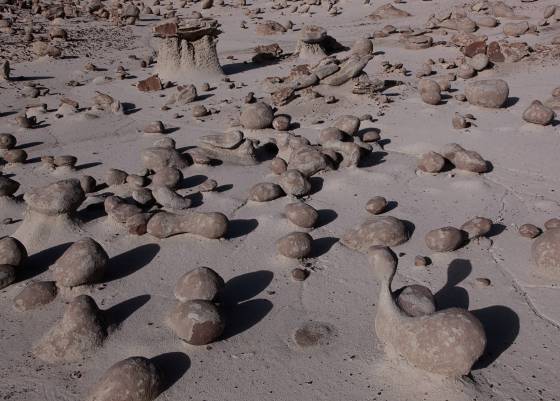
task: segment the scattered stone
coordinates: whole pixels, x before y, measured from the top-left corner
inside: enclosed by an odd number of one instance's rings
[[[417,166],[419,170],[429,173],[438,173],[442,171],[445,165],[445,159],[439,154],[435,152],[431,151],[422,155],[421,155],[417,162]]]
[[[175,334],[184,341],[192,345],[205,345],[213,342],[219,338],[223,332],[225,327],[225,322],[217,306],[210,301],[202,300],[189,300],[185,302],[178,302],[170,313],[167,319],[168,324]]]
[[[313,228],[317,222],[319,217],[319,212],[311,206],[303,202],[297,202],[286,205],[284,210],[287,218],[294,224],[300,227],[307,228]]]
[[[158,238],[165,238],[179,234],[187,233],[204,237],[210,239],[214,239],[223,238],[228,229],[229,221],[225,215],[221,213],[213,212],[201,213],[203,212],[193,212],[184,215],[180,215],[167,212],[159,212],[149,219],[146,232]]]
[[[58,291],[55,281],[35,281],[28,284],[14,299],[14,307],[21,312],[38,308],[47,304],[56,298]]]
[[[460,229],[464,231],[468,234],[468,238],[471,239],[480,237],[484,236],[490,232],[493,226],[492,220],[482,217],[476,217],[471,219],[463,224]]]
[[[372,217],[368,219],[363,223],[352,229],[347,230],[341,238],[341,243],[346,246],[352,249],[364,252],[372,246],[380,245],[385,246],[396,246],[406,242],[409,238],[409,234],[403,221],[391,216],[384,216],[380,217]]]
[[[182,302],[185,302],[191,300],[199,300],[214,301],[225,285],[223,278],[216,272],[212,269],[207,267],[198,267],[186,273],[177,280],[174,291],[175,298]]]
[[[296,281],[302,281],[306,280],[309,275],[309,271],[304,269],[298,268],[294,268],[291,272],[292,278]]]
[[[531,250],[533,259],[537,267],[542,270],[545,274],[555,277],[560,277],[560,229],[556,228],[546,230],[546,231],[534,241]]]
[[[505,106],[509,93],[508,83],[500,79],[492,79],[490,80],[481,80],[467,83],[465,90],[465,94],[467,99],[471,104],[488,108],[500,108]]]
[[[530,105],[523,113],[522,118],[527,122],[540,125],[547,125],[551,123],[555,116],[555,112],[551,109],[544,105],[538,100],[534,100]]]
[[[282,189],[279,185],[272,183],[266,183],[259,183],[255,185],[250,189],[248,199],[252,201],[261,202],[267,202],[276,199],[285,195],[284,191]]]
[[[519,227],[518,231],[521,236],[523,237],[532,239],[538,237],[536,236],[540,235],[541,231],[538,227],[532,224],[523,224],[523,225]]]
[[[384,197],[378,196],[376,196],[367,201],[366,210],[370,213],[375,215],[380,214],[384,212],[387,206],[387,201]]]
[[[435,300],[433,295],[429,288],[425,287],[425,286],[413,284],[405,287],[400,292],[396,300],[398,305],[407,315],[411,317],[428,315],[433,313],[436,311]]]
[[[300,232],[293,232],[281,238],[276,242],[276,246],[278,253],[286,257],[296,259],[300,259],[305,257],[309,255],[311,251],[312,243],[313,239],[308,233]]]
[[[454,227],[445,227],[441,228],[432,230],[426,234],[425,239],[426,244],[428,248],[434,251],[439,252],[450,252],[455,250],[459,248],[463,242],[463,236],[462,232],[458,229]]]

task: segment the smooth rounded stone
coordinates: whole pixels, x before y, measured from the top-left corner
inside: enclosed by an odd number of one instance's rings
[[[0,264],[5,265],[10,265],[16,268],[22,266],[26,259],[28,255],[25,247],[20,241],[15,238],[11,237],[5,237],[0,240]]]
[[[544,224],[545,229],[549,229],[560,228],[560,219],[558,218],[554,218],[547,220]]]
[[[296,203],[291,203],[285,206],[284,211],[289,221],[296,225],[300,227],[306,228],[310,228],[314,227],[319,218],[319,214],[316,209],[309,205],[303,202],[294,202]]]
[[[40,188],[35,188],[29,191],[24,194],[24,199],[30,209],[46,215],[55,215],[74,212],[81,204],[85,198],[85,194],[81,187],[79,179],[66,179],[45,186]]]
[[[69,155],[63,155],[61,156],[57,156],[53,158],[53,162],[54,164],[57,168],[62,167],[67,167],[74,168],[77,162],[77,157]]]
[[[467,171],[477,173],[484,173],[488,171],[488,165],[486,161],[475,151],[463,150],[458,150],[454,155],[451,161],[458,170]]]
[[[308,177],[320,171],[325,170],[329,167],[326,156],[313,147],[304,145],[293,150],[288,161],[288,168],[298,170]]]
[[[271,107],[267,104],[263,102],[257,102],[250,104],[245,104],[241,113],[239,120],[242,126],[247,129],[262,129],[270,127],[274,118],[274,114]]]
[[[436,105],[440,103],[441,99],[441,89],[439,85],[436,81],[429,79],[421,79],[418,86],[419,91],[422,101],[428,104],[432,105]]]
[[[146,358],[137,356],[127,358],[112,365],[102,376],[91,389],[86,401],[152,401],[156,399],[164,387],[164,377],[153,362]]]
[[[281,115],[274,117],[274,118],[272,122],[272,126],[275,130],[280,131],[286,131],[289,129],[291,122],[291,117],[286,115]]]
[[[366,210],[370,213],[375,215],[383,213],[387,206],[387,201],[384,197],[378,196],[376,196],[370,199],[369,199],[366,205]]]
[[[522,21],[517,23],[509,22],[504,24],[503,27],[503,33],[507,36],[512,36],[514,37],[522,35],[528,31],[529,29],[529,23],[526,21]]]
[[[185,302],[178,302],[172,310],[168,317],[168,323],[173,332],[179,337],[186,342],[193,345],[205,345],[213,342],[221,336],[225,327],[225,322],[217,306],[210,301],[202,300],[189,300]]]
[[[430,264],[430,262],[428,258],[424,256],[418,255],[416,257],[415,255],[414,265],[418,267],[424,267]]]
[[[187,233],[204,237],[210,239],[214,239],[223,238],[227,232],[229,221],[224,214],[216,212],[209,212],[205,213],[199,212],[192,212],[184,215],[180,215],[167,212],[159,212],[149,219],[146,232],[158,238],[166,238],[178,234]]]
[[[358,117],[350,115],[344,115],[337,118],[334,123],[333,126],[343,132],[350,136],[356,135],[359,129],[361,121]]]
[[[453,128],[457,129],[461,129],[468,128],[470,124],[465,117],[462,116],[457,113],[454,113],[454,115],[452,118],[452,124]]]
[[[469,79],[473,77],[476,73],[476,71],[471,65],[467,64],[464,64],[460,65],[457,71],[457,76],[460,78],[465,79]]]
[[[128,175],[125,171],[118,169],[111,168],[107,173],[106,178],[106,183],[108,186],[121,185],[125,184]]]
[[[276,241],[276,247],[279,254],[289,258],[298,259],[303,258],[309,255],[311,251],[312,243],[313,239],[308,233],[302,232],[292,232],[282,237]]]
[[[480,53],[475,55],[468,61],[470,66],[471,66],[477,71],[481,71],[485,69],[488,65],[489,63],[489,59],[487,55],[485,54]]]
[[[147,134],[162,134],[165,132],[165,128],[164,124],[160,121],[154,121],[149,123],[144,127],[143,132]]]
[[[0,176],[0,196],[11,196],[19,189],[20,185],[17,181],[13,180],[12,179],[5,176]]]
[[[172,149],[176,149],[176,142],[173,138],[167,137],[162,137],[164,138],[160,138],[153,143],[153,146],[156,147]]]
[[[141,236],[147,233],[147,226],[148,222],[152,215],[153,214],[147,213],[137,213],[127,218],[124,224],[126,228],[128,233],[132,235],[137,235]]]
[[[439,154],[435,152],[431,151],[421,155],[417,162],[417,166],[419,170],[429,173],[437,173],[441,172],[445,165],[445,159]]]
[[[279,184],[282,189],[286,194],[291,195],[298,197],[304,196],[308,194],[311,190],[311,184],[305,175],[304,175],[299,171],[294,169],[290,169],[280,175]]]
[[[261,202],[267,202],[276,199],[285,195],[284,191],[279,185],[272,183],[265,182],[256,184],[250,189],[248,199],[252,201]]]
[[[132,199],[139,204],[144,206],[153,203],[154,201],[153,195],[151,190],[146,188],[136,188],[136,189],[132,191]]]
[[[464,231],[468,234],[468,238],[471,239],[480,237],[484,236],[490,232],[492,228],[493,224],[492,220],[482,217],[475,217],[469,220],[462,225],[460,229]]]
[[[530,105],[523,113],[522,118],[527,122],[540,125],[547,125],[551,123],[555,116],[555,112],[551,109],[544,105],[538,100],[534,100]]]
[[[381,139],[380,132],[378,129],[368,129],[367,131],[363,133],[362,137],[362,141],[367,143],[376,142],[380,140]]]
[[[560,228],[553,228],[546,231],[534,241],[531,250],[533,259],[536,264],[542,271],[555,277],[560,277]]]
[[[274,174],[279,175],[283,173],[287,170],[287,164],[282,158],[276,157],[271,160],[270,169]]]
[[[26,161],[28,156],[26,151],[22,149],[11,149],[5,151],[2,156],[7,163],[11,163],[13,164],[18,163],[22,163]]]
[[[105,273],[109,258],[107,254],[101,245],[91,238],[87,237],[72,244],[55,263],[51,268],[53,272],[53,276],[58,285],[66,287],[73,287],[86,284],[92,284],[100,281]]]
[[[14,148],[17,142],[15,137],[11,134],[6,133],[2,133],[1,135],[0,133],[0,149],[5,150],[9,150]]]
[[[104,208],[106,213],[114,220],[119,223],[123,224],[132,216],[141,212],[141,210],[138,206],[126,202],[122,199],[116,196],[110,196],[105,199],[104,204]]]
[[[223,133],[224,134],[208,135],[204,136],[200,139],[201,143],[211,145],[218,148],[226,149],[230,149],[234,148],[238,146],[242,143],[244,139],[244,133],[238,130],[233,130]]]
[[[300,38],[303,42],[308,43],[319,43],[325,39],[326,35],[326,30],[322,27],[315,25],[305,25],[300,32]]]
[[[398,306],[408,315],[413,317],[418,316],[430,315],[436,311],[435,300],[433,295],[430,289],[421,285],[414,284],[404,287],[400,292],[396,300]]]
[[[15,282],[16,278],[16,269],[13,265],[0,264],[0,290],[10,285]]]
[[[367,55],[373,53],[373,44],[371,40],[367,38],[358,38],[353,44],[351,48],[351,52],[358,55],[362,56]]]
[[[509,93],[509,87],[506,81],[499,79],[490,79],[488,80],[480,80],[467,83],[465,87],[465,94],[467,99],[470,104],[488,108],[499,108],[504,107],[507,101]]]
[[[198,267],[184,274],[178,279],[174,289],[174,295],[177,300],[184,302],[191,300],[204,300],[211,301],[215,300],[220,291],[224,288],[225,283],[222,277],[212,269],[207,267]]]
[[[200,118],[209,115],[210,113],[207,108],[203,105],[194,105],[191,111],[192,116],[196,118]]]
[[[349,248],[363,252],[367,251],[370,247],[379,245],[384,246],[396,246],[406,242],[409,238],[409,234],[403,221],[391,216],[380,216],[378,217],[371,217],[363,223],[352,229],[347,230],[341,238],[341,243]]]
[[[102,314],[94,300],[90,296],[84,295],[80,295],[72,300],[67,307],[61,320],[54,325],[41,339],[35,346],[33,351],[36,356],[43,361],[48,363],[63,362],[73,362],[89,356],[97,349],[101,346],[107,335],[105,324]]]
[[[166,167],[156,172],[152,177],[152,185],[156,187],[160,187],[161,186],[171,188],[176,188],[178,184],[182,181],[183,175],[181,171],[173,167]]]
[[[330,141],[342,141],[346,138],[346,134],[338,128],[334,127],[326,127],[321,130],[319,134],[319,141],[320,143],[324,143]]]
[[[126,184],[127,184],[132,187],[137,188],[143,187],[147,184],[147,180],[145,176],[134,174],[129,174],[126,179]]]
[[[499,21],[495,18],[491,16],[480,16],[476,21],[477,25],[481,27],[487,27],[491,28],[497,26]]]
[[[434,251],[439,252],[450,252],[455,250],[459,248],[463,241],[463,236],[462,231],[454,227],[444,227],[442,228],[432,230],[426,234],[425,238],[425,242],[428,248]]]
[[[165,208],[175,210],[182,210],[190,208],[192,203],[191,199],[181,196],[171,189],[167,187],[162,186],[158,186],[152,190],[152,194],[156,202]]]
[[[294,342],[299,346],[303,348],[306,348],[318,346],[325,346],[330,345],[331,341],[338,334],[332,325],[326,323],[310,321],[305,323],[294,332],[293,337]]]
[[[55,281],[36,281],[28,284],[14,299],[14,307],[21,312],[38,308],[47,304],[54,300],[56,298],[58,291]]]
[[[309,275],[309,271],[304,269],[299,268],[295,268],[291,271],[291,275],[294,281],[302,281],[306,280]]]
[[[158,146],[145,149],[141,152],[141,156],[144,167],[156,172],[166,167],[174,167],[178,169],[182,169],[188,166],[187,162],[184,159],[181,154],[174,149],[169,147],[156,147]]]
[[[532,224],[524,224],[519,227],[518,232],[522,237],[528,238],[532,239],[537,237],[541,232],[541,230],[536,226]]]
[[[85,194],[95,192],[96,186],[97,188],[97,183],[94,177],[88,175],[84,175],[80,177],[79,182],[80,180],[80,185]]]

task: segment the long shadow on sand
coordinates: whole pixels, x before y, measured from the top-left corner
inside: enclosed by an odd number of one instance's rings
[[[501,305],[495,305],[475,310],[471,310],[471,313],[479,319],[483,326],[487,337],[487,343],[485,352],[472,369],[480,369],[490,366],[505,351],[513,344],[519,333],[520,327],[519,317],[511,308]],[[462,259],[456,259],[450,263],[448,270],[448,280],[445,286],[434,295],[438,310],[453,307],[457,307],[465,309],[469,309],[469,294],[465,289],[457,286],[468,277],[472,270],[472,266],[469,260]]]
[[[160,246],[156,244],[145,244],[132,249],[115,256],[110,259],[105,278],[105,282],[109,282],[117,280],[130,275],[147,265],[152,261],[160,250]]]
[[[135,312],[148,302],[151,297],[147,294],[134,297],[114,305],[105,311],[106,313],[107,326],[113,329],[117,328],[125,321]]]
[[[224,289],[220,295],[219,300],[222,306],[227,322],[222,338],[228,339],[249,329],[262,320],[270,311],[274,306],[269,300],[263,299],[252,299],[267,288],[273,278],[273,272],[265,270],[261,270],[244,274],[233,278],[227,282]]]
[[[150,359],[156,366],[161,373],[162,379],[163,380],[161,392],[163,393],[173,386],[186,372],[191,366],[190,358],[185,354],[181,352],[171,352],[167,353],[163,353]]]
[[[28,257],[22,269],[18,269],[18,275],[17,277],[18,281],[22,281],[33,278],[45,272],[72,244],[72,242],[68,242],[51,247],[35,253]]]

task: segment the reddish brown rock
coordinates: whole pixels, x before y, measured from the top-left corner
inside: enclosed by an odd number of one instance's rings
[[[478,54],[485,54],[487,50],[487,46],[485,41],[477,41],[468,45],[463,48],[463,54],[468,57],[472,57]]]
[[[137,85],[138,90],[143,91],[141,92],[157,91],[162,89],[162,85],[161,81],[157,75],[153,75],[146,79],[139,81]]]
[[[487,54],[491,62],[504,62],[505,58],[502,52],[501,53],[501,48],[499,43],[494,41],[489,44],[487,48]]]

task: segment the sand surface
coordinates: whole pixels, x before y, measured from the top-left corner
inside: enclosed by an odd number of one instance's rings
[[[213,241],[184,234],[161,240],[148,235],[134,237],[106,217],[99,194],[117,191],[110,187],[90,196],[79,212],[83,222],[79,231],[54,230],[49,240],[30,248],[25,277],[0,292],[0,399],[13,401],[84,400],[90,388],[110,365],[130,356],[156,357],[169,379],[160,400],[276,400],[487,400],[552,401],[560,398],[560,317],[558,280],[536,276],[530,252],[531,240],[521,237],[516,229],[526,222],[542,227],[547,219],[560,216],[560,160],[559,121],[544,127],[523,122],[520,115],[533,99],[545,100],[559,83],[559,55],[537,52],[517,63],[498,63],[474,77],[506,79],[511,95],[507,109],[485,109],[457,101],[452,97],[463,90],[466,80],[453,81],[449,99],[436,107],[423,103],[417,93],[415,73],[428,58],[452,60],[461,55],[457,47],[437,45],[425,50],[406,50],[396,34],[373,40],[375,55],[364,70],[372,78],[403,80],[403,84],[383,92],[393,101],[382,105],[373,97],[352,94],[349,86],[315,88],[318,93],[333,94],[339,101],[327,105],[324,99],[297,98],[276,112],[289,114],[298,127],[291,131],[316,143],[320,128],[329,127],[338,116],[372,114],[373,121],[363,121],[360,129],[379,128],[384,151],[374,151],[359,168],[342,168],[312,176],[313,193],[304,200],[320,212],[319,226],[310,232],[314,240],[311,256],[298,262],[277,256],[275,240],[297,228],[283,216],[284,206],[294,200],[287,197],[264,203],[246,202],[249,189],[258,182],[276,181],[267,160],[253,167],[224,164],[213,166],[192,165],[183,170],[182,194],[191,194],[196,211],[221,211],[231,220],[227,238]],[[28,154],[28,162],[2,168],[22,185],[17,194],[66,177],[88,174],[103,182],[109,167],[137,173],[143,169],[140,153],[159,137],[141,133],[145,124],[161,119],[180,150],[196,146],[200,136],[223,132],[235,122],[248,91],[267,102],[271,99],[260,83],[268,76],[286,76],[299,61],[294,56],[266,65],[251,62],[255,45],[278,43],[287,55],[295,50],[299,28],[307,24],[320,25],[346,47],[388,24],[421,28],[429,16],[465,3],[457,0],[409,1],[394,5],[411,13],[412,17],[373,21],[366,16],[382,3],[345,0],[337,4],[343,13],[330,17],[326,6],[311,6],[311,15],[271,9],[272,2],[251,1],[247,7],[216,6],[204,11],[197,2],[178,9],[178,17],[196,10],[222,23],[217,49],[224,72],[234,85],[219,79],[208,79],[212,89],[194,103],[164,111],[160,109],[176,88],[141,93],[134,85],[154,72],[155,64],[141,69],[139,60],[155,51],[151,28],[163,18],[144,14],[136,24],[118,27],[86,15],[61,22],[70,35],[61,58],[35,57],[19,38],[0,33],[0,56],[11,60],[13,81],[0,81],[0,132],[12,133]],[[467,379],[446,380],[412,368],[381,345],[374,332],[378,285],[364,255],[339,244],[343,232],[369,217],[364,204],[378,194],[391,202],[387,214],[407,221],[413,231],[409,241],[393,249],[400,257],[394,288],[419,283],[433,290],[439,309],[455,306],[470,309],[483,322],[488,338],[487,351]],[[120,325],[94,355],[77,363],[46,364],[32,355],[32,345],[59,319],[71,294],[61,294],[51,303],[38,310],[18,312],[11,302],[30,279],[51,279],[49,268],[71,242],[87,235],[96,239],[111,257],[108,276],[102,283],[79,291],[90,294],[101,308],[114,315]],[[178,277],[197,266],[210,266],[226,279],[227,325],[223,338],[207,347],[191,346],[177,338],[165,324],[165,316],[174,303],[173,288]],[[493,166],[490,172],[481,175],[451,171],[430,175],[416,173],[417,156],[453,141],[477,152]],[[488,216],[495,224],[490,236],[474,240],[453,253],[434,253],[425,246],[424,234],[437,227],[459,226],[473,216]],[[96,90],[112,95],[128,108],[125,114],[104,114],[90,121],[82,112],[60,118],[55,116],[62,95],[90,108]],[[331,336],[318,346],[302,348],[293,341],[293,331],[308,321],[328,323]],[[40,156],[75,155],[78,159],[78,171],[57,175],[41,167]],[[38,127],[24,130],[14,123],[14,116],[33,103],[46,103],[48,112],[38,115]],[[0,225],[0,235],[13,235],[22,221],[25,204],[2,206],[0,219],[11,217],[16,223]],[[507,2],[535,25],[550,0],[524,3],[514,0]],[[263,20],[292,21],[295,28],[279,35],[258,36],[254,26]],[[560,32],[560,22],[516,40],[547,44]],[[476,116],[475,125],[465,130],[452,129],[451,118],[454,112]],[[50,91],[36,100],[23,96],[24,86],[32,82]],[[380,65],[383,60],[403,64],[411,74],[386,74]],[[207,178],[217,180],[220,190],[201,194],[195,188]],[[190,116],[197,103],[219,112],[199,119]],[[291,279],[291,269],[300,266],[311,272],[304,282]],[[500,26],[478,30],[493,40],[504,38]],[[414,267],[415,255],[429,256],[433,263],[426,267]],[[430,34],[436,40],[448,40],[454,31],[437,30]],[[131,78],[114,80],[117,66],[124,66]],[[492,280],[489,287],[476,286],[474,279],[482,277]],[[252,135],[268,138],[277,134],[271,128]],[[50,26],[46,17],[34,16],[37,25]],[[260,7],[263,13],[250,17],[243,12]],[[182,83],[199,86],[205,81],[186,78]],[[85,63],[94,63],[101,71],[84,71]],[[83,84],[74,88],[65,84],[72,79]],[[113,79],[98,83],[104,75]]]

